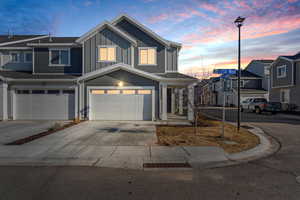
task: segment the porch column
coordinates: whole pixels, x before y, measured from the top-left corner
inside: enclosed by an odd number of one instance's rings
[[[183,115],[183,89],[179,89],[179,114],[182,115]]]
[[[160,88],[161,92],[160,91],[161,96],[160,100],[161,110],[161,117],[160,115],[161,120],[167,120],[167,84],[164,84],[164,83],[160,85]]]
[[[79,118],[80,120],[84,119],[84,87],[83,83],[79,83],[79,112],[78,110]]]
[[[79,85],[76,85],[75,88],[75,120],[79,119],[80,115],[79,114],[79,100],[78,102],[79,96],[79,91],[78,93],[79,90],[78,89]]]
[[[194,88],[191,84],[191,86],[188,86],[188,120],[193,121],[194,119]]]
[[[2,108],[3,106],[2,113],[2,118],[3,120],[7,120],[8,118],[8,102],[7,104],[8,97],[8,93],[7,88],[8,90],[8,84],[6,83],[2,83],[2,96],[3,100],[2,98],[3,103]]]
[[[175,114],[176,109],[175,100],[175,88],[172,88],[171,91],[171,113],[174,114]]]

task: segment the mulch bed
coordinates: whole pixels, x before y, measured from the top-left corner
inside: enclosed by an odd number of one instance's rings
[[[33,135],[23,138],[17,140],[12,142],[7,143],[4,145],[22,145],[30,142],[40,138],[54,133],[78,124],[82,122],[83,121],[73,121],[73,122],[66,124],[58,128],[51,130],[46,131]]]

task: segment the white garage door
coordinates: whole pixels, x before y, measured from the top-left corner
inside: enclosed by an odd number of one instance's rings
[[[121,90],[113,89],[94,89],[90,91],[90,119],[93,120],[152,120],[152,90],[146,89],[125,89]]]
[[[75,118],[75,99],[74,90],[16,90],[15,111],[15,119],[20,120],[67,120]]]

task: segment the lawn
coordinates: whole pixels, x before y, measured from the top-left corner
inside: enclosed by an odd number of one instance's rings
[[[230,124],[225,123],[225,133],[223,138],[221,134],[222,126],[222,122],[215,120],[210,119],[204,116],[200,115],[198,122],[199,125],[195,133],[195,128],[192,126],[177,126],[163,125],[157,126],[156,131],[157,136],[159,145],[172,146],[217,146],[223,148],[226,152],[231,153],[235,153],[247,150],[257,146],[260,142],[258,137],[242,127],[238,133],[236,127]]]

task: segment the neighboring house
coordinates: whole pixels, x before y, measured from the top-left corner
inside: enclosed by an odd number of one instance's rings
[[[270,83],[270,67],[274,60],[252,60],[247,66],[244,70],[248,71],[261,77],[262,77],[262,89],[266,90],[268,92],[265,97],[267,99],[269,99]]]
[[[204,99],[203,95],[205,91],[204,92],[204,87],[209,81],[209,79],[204,79],[198,82],[194,85],[194,99],[195,105],[204,105]]]
[[[8,35],[0,36],[0,119],[27,120],[64,120],[76,118],[94,120],[167,120],[170,105],[172,110],[176,110],[174,91],[178,88],[185,88],[197,79],[178,72],[178,53],[181,48],[181,44],[164,39],[134,19],[126,15],[122,15],[110,22],[105,21],[89,31],[80,37],[54,37],[46,35]],[[188,91],[189,98],[193,99],[193,92],[191,86]],[[191,121],[193,117],[191,109],[189,109],[188,117]]]
[[[240,85],[241,89],[240,97],[241,101],[251,97],[260,97],[265,98],[267,91],[262,88],[262,80],[263,78],[255,74],[245,70],[241,70],[241,81]],[[226,92],[227,104],[237,106],[237,96],[238,92],[237,88],[238,86],[237,78],[238,80],[237,75],[231,75],[226,85],[230,88],[228,92]]]
[[[270,75],[271,73],[271,84],[270,97],[270,101],[281,102],[283,110],[295,110],[300,111],[300,52],[295,55],[291,56],[279,56],[271,66]]]

